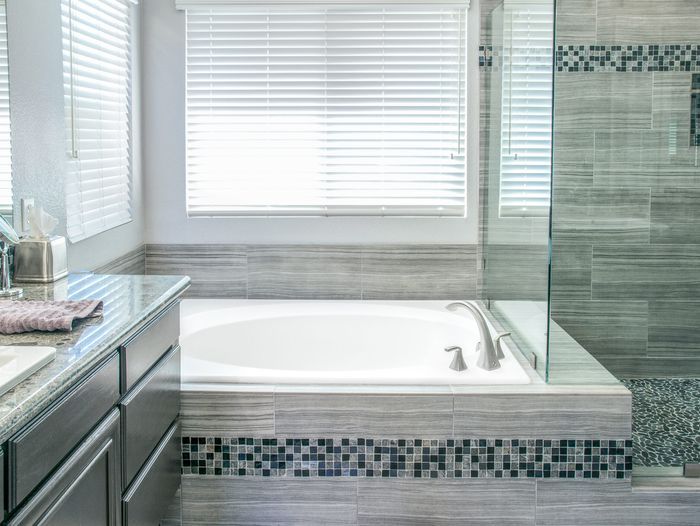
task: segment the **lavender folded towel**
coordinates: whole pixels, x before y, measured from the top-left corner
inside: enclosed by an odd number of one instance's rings
[[[49,301],[16,300],[0,302],[0,334],[12,334],[33,331],[71,331],[76,320],[80,319],[101,317],[104,302],[97,300],[63,301]]]

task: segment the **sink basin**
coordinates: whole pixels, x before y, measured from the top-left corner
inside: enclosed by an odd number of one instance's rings
[[[42,367],[54,359],[56,351],[54,347],[36,346],[0,346],[0,396],[25,379],[32,375]]]

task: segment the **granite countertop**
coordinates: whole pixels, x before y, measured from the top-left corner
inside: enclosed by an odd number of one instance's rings
[[[55,359],[34,374],[0,397],[0,443],[4,441],[76,383],[84,373],[115,350],[116,344],[129,332],[179,295],[189,286],[189,278],[180,276],[101,275],[87,274],[70,274],[66,279],[47,285],[23,285],[25,299],[55,300],[66,299],[101,299],[104,303],[103,317],[79,322],[73,332],[34,332],[12,335],[0,335],[0,345],[32,345],[51,346],[57,349]]]

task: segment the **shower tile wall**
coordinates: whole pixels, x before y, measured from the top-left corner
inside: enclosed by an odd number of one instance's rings
[[[555,87],[555,134],[553,207],[552,318],[616,375],[623,377],[700,375],[700,332],[696,323],[700,316],[700,169],[691,131],[691,83],[700,71],[700,6],[696,0],[655,1],[561,0],[557,1],[557,38],[558,60]]]

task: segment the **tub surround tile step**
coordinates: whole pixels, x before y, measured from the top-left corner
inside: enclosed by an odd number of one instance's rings
[[[536,514],[538,526],[579,526],[584,524],[590,526],[696,526],[700,515],[700,499],[698,492],[671,490],[660,490],[638,491],[628,484],[613,482],[590,482],[562,483],[555,481],[537,481],[537,507]]]
[[[454,436],[516,436],[522,438],[552,438],[565,436],[573,438],[612,437],[629,437],[631,433],[631,396],[609,395],[561,395],[557,397],[533,394],[529,395],[492,396],[486,395],[455,395]]]
[[[219,392],[183,391],[181,398],[181,428],[183,436],[194,434],[203,434],[207,436],[237,436],[253,433],[257,436],[274,436],[275,431],[274,422],[274,397],[272,392]]]
[[[322,396],[305,394],[277,393],[275,397],[275,431],[277,435],[341,434],[386,435],[412,436],[426,434],[434,436],[448,436],[452,435],[453,419],[453,402],[451,396],[437,395],[342,395],[330,394]]]
[[[563,439],[431,438],[324,437],[237,438],[184,436],[182,440],[182,470],[184,474],[220,477],[296,478],[311,479],[323,478],[444,479],[535,479],[540,478],[618,480],[629,479],[632,467],[632,443],[630,439],[619,440],[597,439],[585,440]]]
[[[534,525],[535,482],[514,483],[505,481],[395,481],[389,484],[378,480],[360,480],[358,484],[358,514],[359,524],[369,526],[413,525],[456,526],[472,525],[477,526]]]
[[[336,479],[331,481],[272,479],[259,480],[184,476],[182,484],[183,508],[183,526],[209,526],[213,524],[231,526],[268,526],[273,524],[279,526],[318,526],[357,525],[357,493],[355,481]]]

